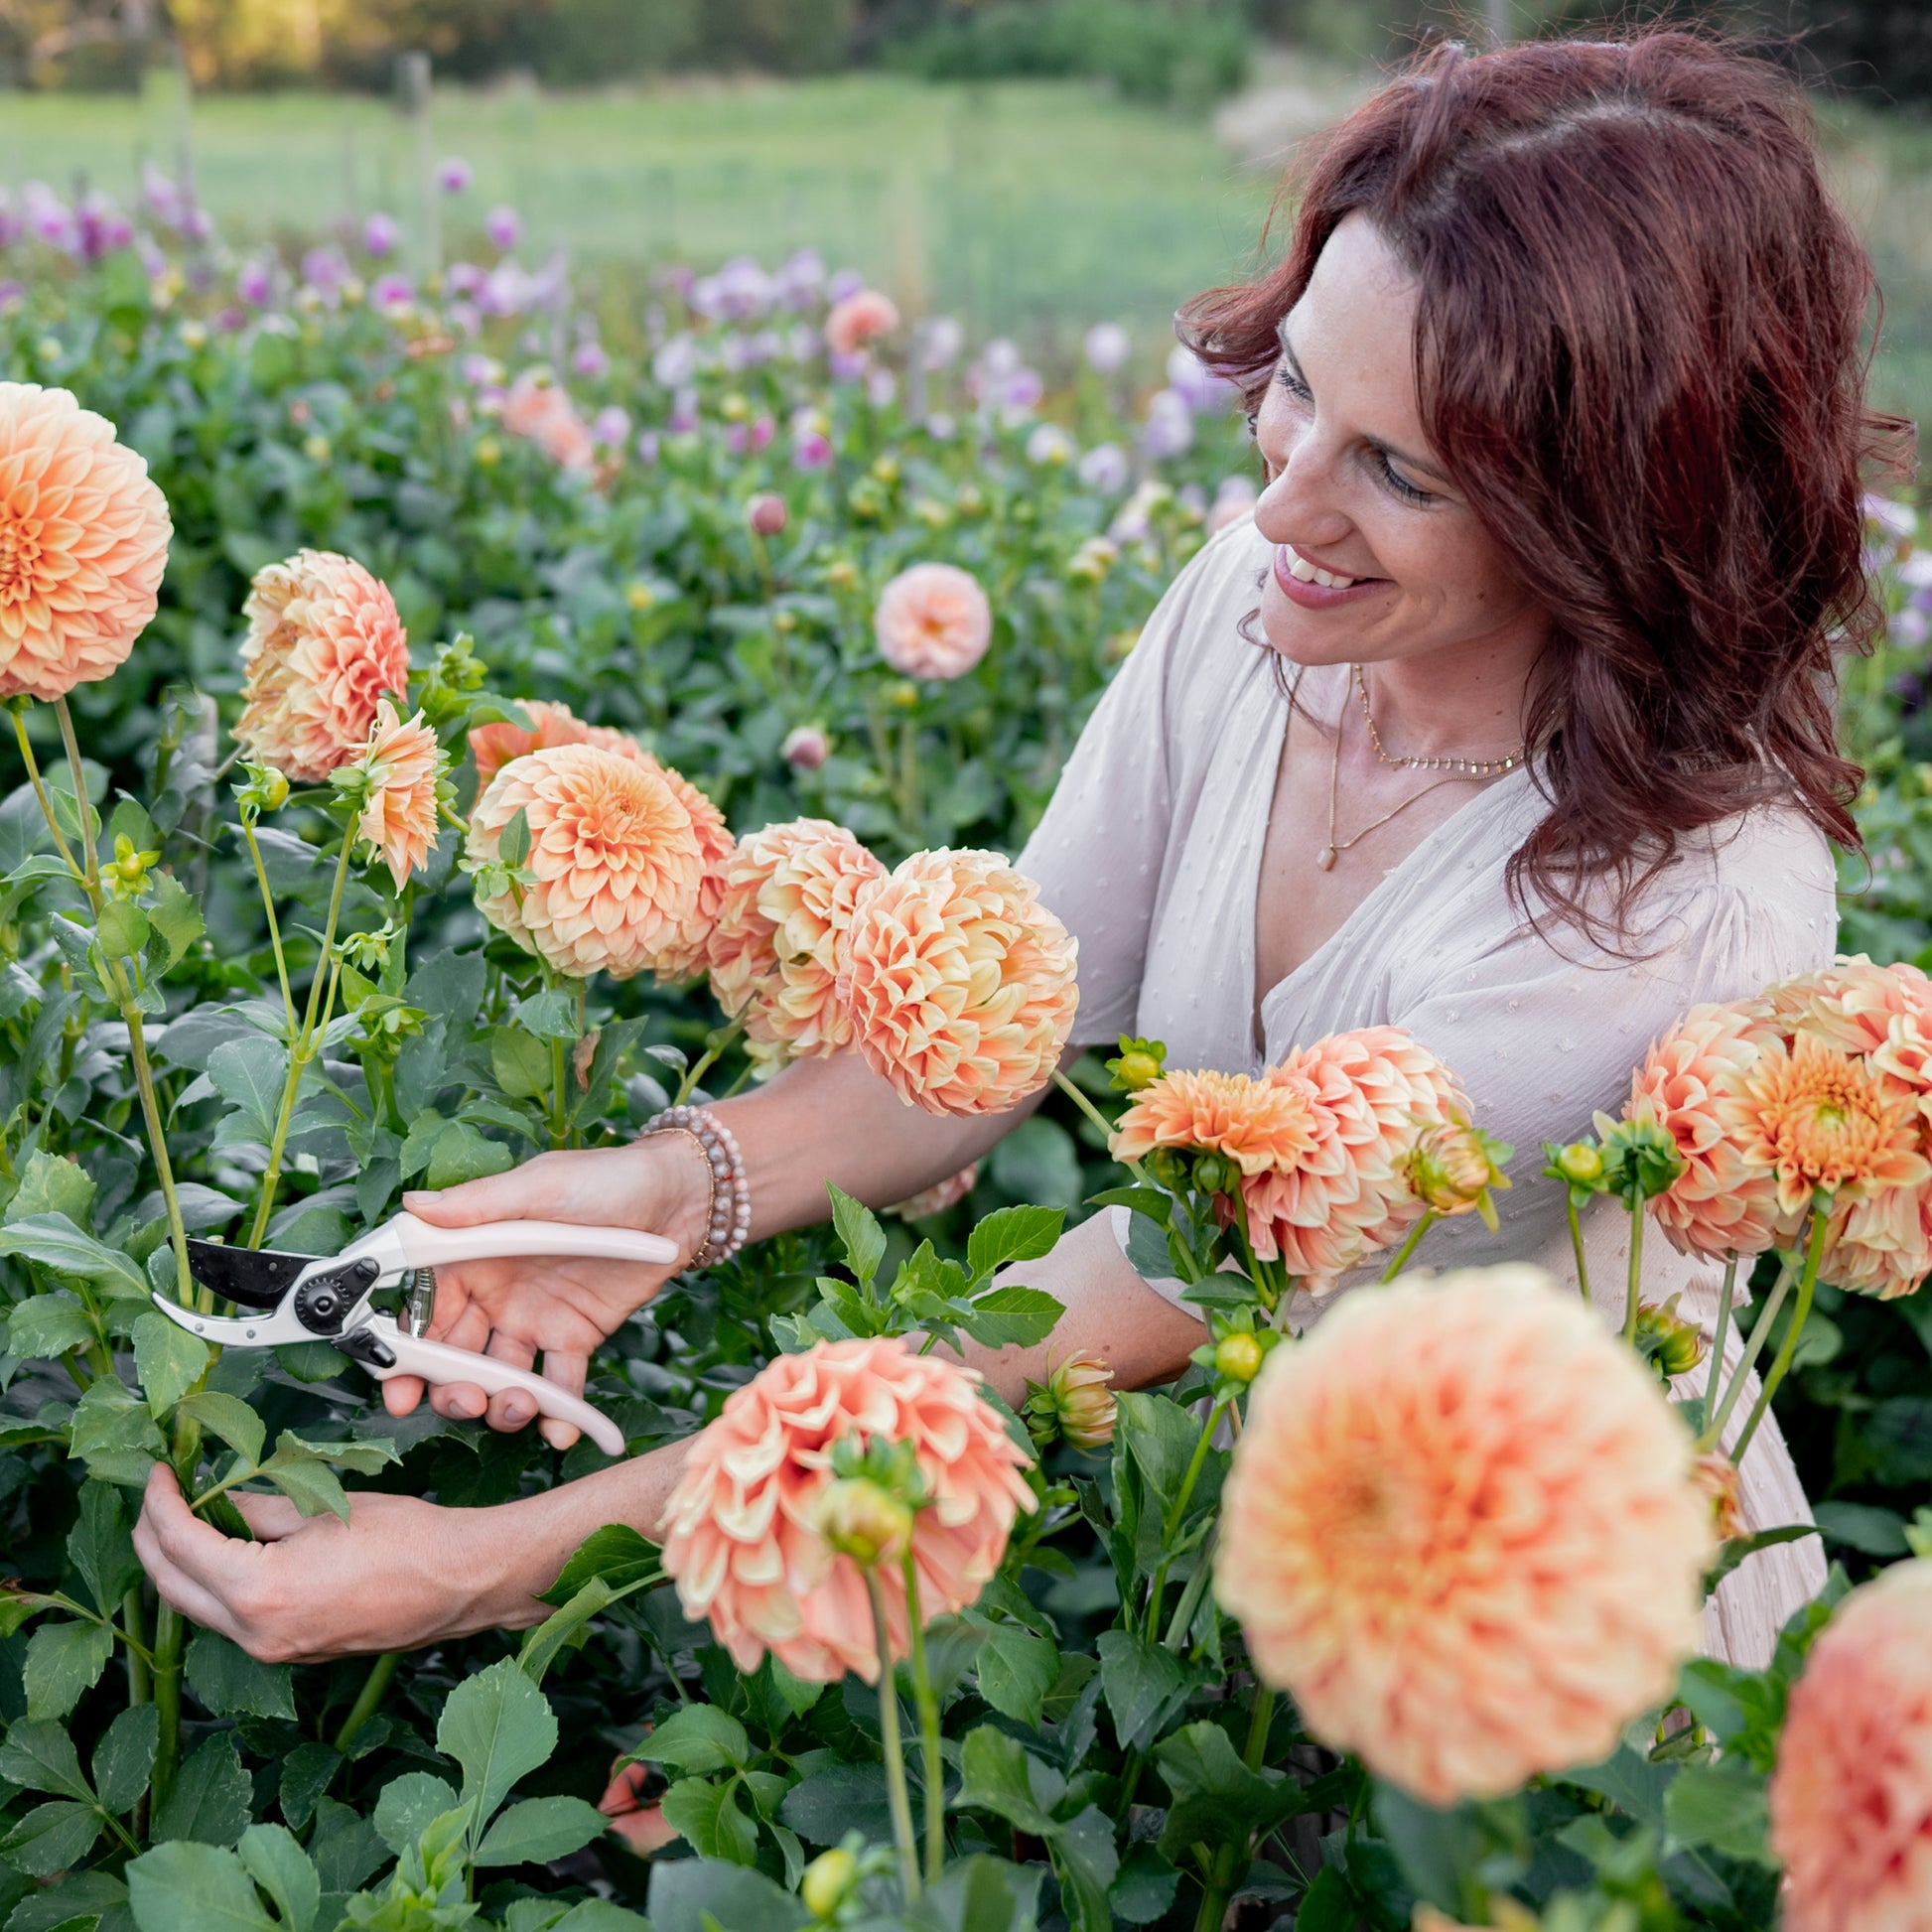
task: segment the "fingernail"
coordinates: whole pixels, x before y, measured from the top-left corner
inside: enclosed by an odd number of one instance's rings
[[[450,1399],[450,1408],[458,1419],[474,1419],[483,1412],[483,1405],[466,1396],[457,1396]]]
[[[529,1418],[530,1412],[524,1405],[514,1402],[509,1402],[504,1405],[502,1413],[504,1421],[512,1427],[522,1426]]]
[[[404,1192],[401,1198],[405,1208],[411,1210],[433,1198],[432,1192],[425,1190],[411,1190]]]

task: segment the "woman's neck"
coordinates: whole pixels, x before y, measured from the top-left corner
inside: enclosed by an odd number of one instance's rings
[[[1383,659],[1360,667],[1376,732],[1391,759],[1453,757],[1500,759],[1523,745],[1527,688],[1543,642],[1538,638],[1489,639],[1442,648],[1418,657]],[[1360,704],[1359,691],[1350,691],[1347,702]]]

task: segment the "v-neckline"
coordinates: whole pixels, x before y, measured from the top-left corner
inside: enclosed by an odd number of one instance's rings
[[[1337,927],[1305,958],[1263,992],[1259,991],[1260,890],[1268,836],[1295,711],[1294,698],[1308,667],[1302,667],[1283,699],[1283,720],[1275,760],[1268,766],[1269,778],[1259,837],[1255,844],[1249,893],[1248,973],[1247,1001],[1251,1047],[1256,1063],[1266,1063],[1268,1050],[1268,1010],[1302,979],[1326,962],[1389,891],[1429,853],[1440,837],[1484,801],[1500,795],[1513,795],[1520,780],[1530,776],[1527,763],[1491,782],[1431,828],[1398,864],[1383,873]]]

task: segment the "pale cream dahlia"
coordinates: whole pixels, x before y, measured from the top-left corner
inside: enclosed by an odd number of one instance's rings
[[[394,706],[385,698],[378,701],[376,721],[362,762],[367,787],[356,828],[356,838],[369,844],[389,869],[398,891],[425,862],[437,835],[439,781],[449,761],[420,712],[406,722],[400,720]]]
[[[970,572],[945,563],[919,563],[899,573],[884,588],[875,613],[875,633],[882,656],[889,665],[905,677],[950,680],[966,674],[983,658],[991,640],[992,611],[985,592]]]
[[[932,1113],[969,1114],[1003,1112],[1050,1079],[1071,1028],[1077,1002],[1075,939],[1037,900],[1035,888],[995,852],[940,850],[917,853],[862,894],[839,974],[838,997],[848,1010],[855,1043],[875,1070],[889,1079],[904,1099]]]
[[[742,1670],[755,1670],[768,1649],[796,1678],[829,1683],[849,1671],[876,1682],[879,1662],[868,1592],[857,1562],[832,1550],[821,1527],[821,1503],[833,1480],[833,1449],[842,1439],[911,1445],[928,1501],[914,1516],[911,1545],[922,1616],[926,1621],[970,1607],[1000,1565],[1017,1511],[1035,1506],[1022,1471],[1030,1459],[979,1393],[979,1374],[934,1356],[915,1355],[900,1337],[818,1344],[804,1353],[778,1357],[728,1398],[719,1419],[698,1436],[663,1515],[661,1560],[688,1618],[706,1620]],[[889,1635],[897,1656],[905,1656],[909,1631],[900,1566],[880,1565]]]
[[[1802,1676],[1792,1690],[1769,1792],[1771,1848],[1785,1868],[1781,1922],[1786,1932],[1932,1932],[1932,1562],[1898,1563],[1848,1596],[1812,1647]]]
[[[1810,1033],[1845,1053],[1870,1053],[1884,1043],[1894,1017],[1913,1014],[1932,1032],[1932,982],[1920,968],[1904,962],[1879,967],[1863,954],[1840,958],[1830,966],[1783,981],[1766,990],[1759,1004],[1783,1034]]]
[[[741,841],[724,875],[723,904],[711,934],[710,958],[712,991],[727,1015],[744,1020],[753,1041],[781,1049],[777,1057],[821,1057],[851,1043],[851,1022],[836,993],[840,955],[851,933],[855,907],[864,890],[886,874],[884,866],[850,832],[828,820],[806,818],[768,826]]]
[[[529,753],[502,767],[476,804],[466,849],[473,864],[496,861],[502,831],[520,808],[526,815],[532,845],[525,864],[534,882],[515,891],[479,898],[479,908],[489,920],[562,973],[580,979],[600,970],[621,979],[653,967],[665,948],[677,941],[697,902],[704,863],[690,814],[659,771],[591,746],[562,746]]]
[[[1652,1375],[1589,1311],[1534,1268],[1507,1266],[1364,1289],[1345,1299],[1301,1344],[1272,1351],[1258,1380],[1227,1487],[1214,1584],[1221,1601],[1240,1619],[1257,1673],[1293,1695],[1311,1732],[1434,1805],[1508,1793],[1535,1774],[1595,1761],[1613,1749],[1625,1725],[1663,1700],[1699,1640],[1703,1572],[1713,1551],[1710,1502],[1692,1479],[1692,1441]]]
[[[114,426],[64,390],[0,380],[0,698],[26,695],[52,702],[79,684],[103,679],[122,663],[155,612],[172,530],[167,503],[139,455],[117,441]]]
[[[360,754],[367,742],[381,695],[405,693],[409,674],[406,637],[388,589],[358,563],[335,553],[307,550],[258,572],[242,611],[250,627],[241,649],[245,704],[233,732],[236,740],[257,761],[275,765],[298,783],[317,783]]]

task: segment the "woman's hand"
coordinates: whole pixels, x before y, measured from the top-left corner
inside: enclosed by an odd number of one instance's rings
[[[592,1350],[659,1290],[674,1268],[596,1259],[521,1257],[470,1262],[439,1268],[431,1337],[528,1369],[542,1356],[542,1374],[575,1395],[583,1392]],[[702,1243],[711,1194],[710,1167],[688,1136],[665,1133],[622,1148],[542,1154],[515,1170],[440,1191],[406,1194],[406,1209],[436,1227],[460,1227],[519,1218],[625,1227],[667,1234],[686,1258]],[[432,1408],[453,1420],[485,1417],[496,1430],[520,1429],[537,1413],[529,1397],[515,1389],[489,1397],[474,1384],[455,1382],[431,1390]],[[421,1400],[425,1385],[416,1377],[395,1376],[383,1383],[385,1407],[395,1417],[409,1414]],[[552,1447],[568,1448],[579,1434],[572,1426],[546,1418],[540,1430]]]

